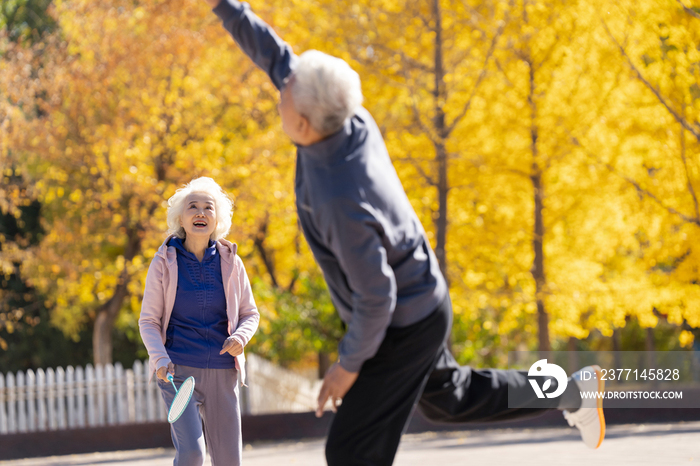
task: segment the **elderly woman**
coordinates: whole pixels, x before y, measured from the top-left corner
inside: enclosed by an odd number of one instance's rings
[[[205,455],[205,439],[213,465],[240,465],[242,441],[237,379],[244,383],[244,348],[258,328],[259,316],[245,269],[237,252],[237,245],[223,239],[230,230],[233,205],[231,200],[214,180],[202,177],[194,180],[177,191],[168,201],[168,236],[157,252],[149,267],[139,323],[142,339],[149,353],[151,374],[155,373],[165,403],[170,406],[176,393],[167,377],[170,373],[178,386],[188,377],[193,376],[197,384],[192,399],[183,415],[171,427],[172,440],[176,450],[175,466],[203,465]]]

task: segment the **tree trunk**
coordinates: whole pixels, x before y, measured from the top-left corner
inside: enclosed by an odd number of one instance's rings
[[[654,329],[650,327],[645,329],[645,349],[647,353],[646,356],[647,360],[646,363],[649,368],[655,368],[655,358],[654,356],[655,346]]]
[[[544,298],[546,287],[546,277],[544,267],[543,241],[544,235],[542,194],[541,175],[537,173],[531,177],[534,191],[534,199],[535,203],[534,212],[534,232],[533,245],[534,257],[532,271],[532,275],[535,281],[536,287],[536,299],[538,322],[538,349],[542,352],[549,352],[551,349],[548,327],[549,318],[545,307]]]
[[[318,354],[318,378],[323,379],[326,373],[331,365],[330,359],[330,355],[326,352],[320,351]]]
[[[93,334],[93,359],[95,365],[103,365],[112,363],[112,354],[113,350],[112,335],[113,326],[124,301],[128,295],[128,291],[127,287],[128,279],[127,274],[123,273],[118,286],[114,294],[110,300],[102,306],[98,310],[94,325]]]
[[[443,36],[440,0],[433,0],[435,25],[434,88],[433,94],[434,98],[434,119],[435,131],[437,139],[434,143],[436,151],[436,158],[438,177],[437,181],[438,209],[437,217],[434,221],[436,229],[436,246],[435,251],[439,266],[447,284],[448,290],[450,285],[446,252],[446,240],[448,224],[448,210],[447,205],[449,189],[448,174],[448,156],[446,148],[446,141],[448,134],[444,104],[447,100],[444,77],[445,73],[443,63]],[[448,349],[452,349],[452,338],[450,334],[447,343]]]
[[[94,325],[92,342],[93,346],[93,365],[101,365],[112,364],[112,359],[113,345],[111,332],[114,320],[107,311],[102,310],[98,312]]]
[[[436,254],[440,268],[449,285],[449,280],[447,272],[446,241],[447,225],[448,227],[447,216],[447,201],[449,188],[447,178],[447,155],[443,144],[438,147],[438,170],[439,174],[438,185],[438,215],[435,222],[436,226]]]
[[[131,277],[128,272],[128,266],[136,255],[140,252],[141,246],[141,237],[142,231],[141,226],[137,225],[127,229],[127,243],[124,254],[125,264],[113,295],[107,302],[98,309],[93,330],[93,359],[95,365],[112,364],[112,358],[113,346],[112,339],[112,332],[114,324],[124,302],[129,294],[128,287]],[[151,210],[151,214],[155,209],[155,205]]]
[[[613,329],[612,342],[612,347],[614,352],[618,352],[622,351],[621,338],[620,331],[622,331],[618,328]]]
[[[532,156],[531,179],[534,197],[534,220],[533,249],[534,255],[532,273],[536,286],[536,300],[538,324],[538,348],[540,352],[550,352],[551,348],[548,326],[549,320],[544,301],[544,295],[546,291],[546,278],[544,266],[544,255],[543,251],[544,235],[543,207],[544,189],[542,182],[542,172],[538,162],[538,128],[536,119],[537,113],[537,108],[535,100],[535,68],[530,59],[529,63],[529,80],[530,86],[528,98],[531,114],[531,150]]]
[[[616,327],[613,331],[612,340],[613,356],[613,360],[616,368],[624,368],[621,355],[622,348],[621,337],[621,329]]]
[[[262,221],[254,239],[254,245],[260,256],[271,279],[272,285],[275,289],[281,288],[277,279],[274,261],[272,259],[271,254],[269,254],[264,244],[267,235],[269,222],[269,213],[265,217]]]
[[[445,101],[445,91],[442,40],[442,24],[439,0],[433,0],[435,27],[435,54],[434,58],[435,66],[433,95],[434,99],[434,125],[437,139],[434,143],[436,151],[435,159],[437,166],[438,178],[437,182],[438,198],[438,213],[435,219],[436,233],[436,246],[435,251],[439,265],[444,276],[448,280],[447,270],[446,249],[447,215],[447,201],[449,189],[448,178],[448,156],[445,145],[447,133],[445,114],[443,106]]]
[[[580,368],[579,366],[580,364],[577,351],[577,345],[578,339],[574,337],[570,337],[567,344],[568,358],[569,374],[572,374]]]
[[[655,346],[654,329],[650,327],[645,329],[646,337],[645,341],[646,357],[646,362],[647,368],[652,369],[656,368]],[[658,386],[658,380],[653,380],[651,383],[651,387],[653,388]]]

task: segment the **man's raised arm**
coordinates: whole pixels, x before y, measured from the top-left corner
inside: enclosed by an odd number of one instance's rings
[[[280,90],[284,85],[284,81],[295,67],[297,57],[290,46],[277,36],[274,30],[251,11],[249,5],[235,0],[205,0],[208,5],[213,8],[214,13],[223,21],[224,28],[229,32],[240,47],[253,61],[259,67],[268,74],[275,86]]]

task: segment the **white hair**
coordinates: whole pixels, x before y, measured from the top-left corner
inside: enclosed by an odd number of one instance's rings
[[[312,127],[322,135],[326,136],[335,132],[340,129],[347,118],[351,117],[362,103],[363,99],[360,79],[358,74],[343,60],[315,50],[310,50],[301,54],[297,66],[294,71],[291,91],[295,109],[309,120]]]
[[[214,199],[217,224],[215,229],[209,238],[214,241],[225,237],[228,233],[232,225],[233,201],[229,196],[212,178],[206,177],[200,177],[180,188],[174,194],[168,201],[167,220],[168,230],[167,234],[175,236],[182,239],[186,238],[186,233],[180,222],[181,216],[184,210],[186,198],[193,193],[205,193],[209,195]]]

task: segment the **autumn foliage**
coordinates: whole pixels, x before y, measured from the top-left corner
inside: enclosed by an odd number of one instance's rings
[[[427,229],[449,282],[455,311],[454,348],[460,359],[502,364],[509,349],[569,348],[594,334],[606,339],[630,325],[653,329],[661,322],[676,329],[671,347],[690,347],[700,322],[700,4],[687,0],[640,1],[434,0],[329,1],[275,0],[251,4],[298,52],[313,48],[344,58],[362,75],[366,106],[378,122],[409,198]],[[55,0],[50,11],[56,27],[32,44],[4,35],[0,44],[0,138],[2,213],[14,213],[32,200],[41,202],[44,236],[33,246],[8,236],[2,237],[0,263],[7,276],[18,266],[23,277],[46,296],[53,324],[70,337],[92,327],[95,362],[110,362],[113,330],[135,333],[146,270],[165,233],[165,200],[182,184],[197,176],[212,176],[235,197],[234,227],[228,239],[238,243],[262,309],[261,331],[253,343],[258,351],[287,363],[333,352],[342,332],[316,266],[297,225],[293,199],[295,149],[281,131],[274,86],[237,48],[202,1]],[[0,309],[0,328],[19,318],[16,310]],[[12,177],[26,179],[26,188],[13,188]]]

